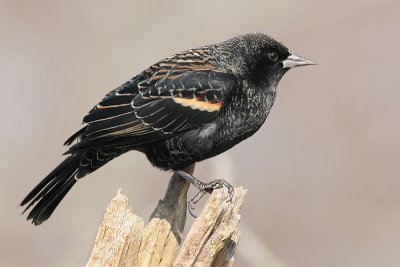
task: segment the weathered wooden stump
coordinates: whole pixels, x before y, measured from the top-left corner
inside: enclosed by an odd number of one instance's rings
[[[182,235],[186,219],[188,182],[179,176],[174,174],[171,178],[164,198],[160,200],[151,217],[149,223],[145,226],[144,220],[132,212],[128,205],[128,198],[122,194],[120,189],[108,206],[102,223],[99,229],[90,258],[86,266],[229,266],[233,265],[233,256],[240,237],[240,233],[237,227],[240,219],[239,211],[246,195],[246,190],[241,187],[235,188],[234,198],[228,203],[229,196],[226,189],[220,189],[214,190],[197,219],[193,223],[184,241]],[[192,173],[195,166],[192,166],[185,171]]]

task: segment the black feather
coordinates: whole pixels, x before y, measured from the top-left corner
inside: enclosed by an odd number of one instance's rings
[[[28,220],[32,219],[32,223],[39,225],[49,217],[63,198],[76,182],[74,175],[75,175],[79,167],[80,158],[80,154],[76,154],[70,156],[66,159],[47,176],[27,195],[21,203],[21,206],[28,204],[24,212],[32,206],[34,206],[28,216]]]
[[[84,131],[86,130],[87,126],[85,126],[75,133],[65,141],[64,145],[71,145],[74,141],[75,140],[81,137]]]
[[[91,123],[103,120],[112,119],[119,117],[117,116],[125,115],[131,113],[133,113],[133,108],[129,105],[127,106],[122,106],[110,108],[95,108],[86,115],[83,120],[84,123]]]

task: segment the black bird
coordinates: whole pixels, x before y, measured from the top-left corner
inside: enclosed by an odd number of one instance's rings
[[[69,156],[36,186],[22,201],[21,206],[27,205],[25,211],[33,206],[28,216],[36,226],[48,219],[63,198],[77,181],[117,157],[130,150],[135,150],[145,153],[150,162],[159,169],[176,171],[202,191],[211,192],[214,187],[227,186],[232,192],[232,186],[223,180],[204,183],[182,170],[189,165],[215,156],[229,149],[255,133],[264,122],[274,102],[278,83],[287,70],[293,67],[316,64],[290,52],[284,45],[264,34],[258,33],[238,36],[220,43],[189,50],[174,55],[156,63],[106,95],[83,119],[85,126],[69,138],[64,144],[70,146],[67,152]]]

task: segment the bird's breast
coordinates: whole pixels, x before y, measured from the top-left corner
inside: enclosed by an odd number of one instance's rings
[[[254,134],[262,125],[264,123],[275,100],[276,92],[273,88],[261,89],[254,88],[246,90],[241,94],[232,96],[227,105],[222,111],[219,120],[218,140],[216,141],[216,145],[225,147],[228,149]]]

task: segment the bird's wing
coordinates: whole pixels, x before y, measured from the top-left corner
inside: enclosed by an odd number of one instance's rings
[[[196,50],[189,50],[155,64],[127,83],[108,94],[101,102],[90,111],[83,121],[87,123],[86,127],[69,139],[68,143],[79,136],[80,142],[70,148],[69,152],[94,148],[117,147],[136,147],[164,139],[182,132],[197,128],[215,119],[223,103],[226,93],[238,83],[234,75],[221,71],[205,57],[204,51]]]

